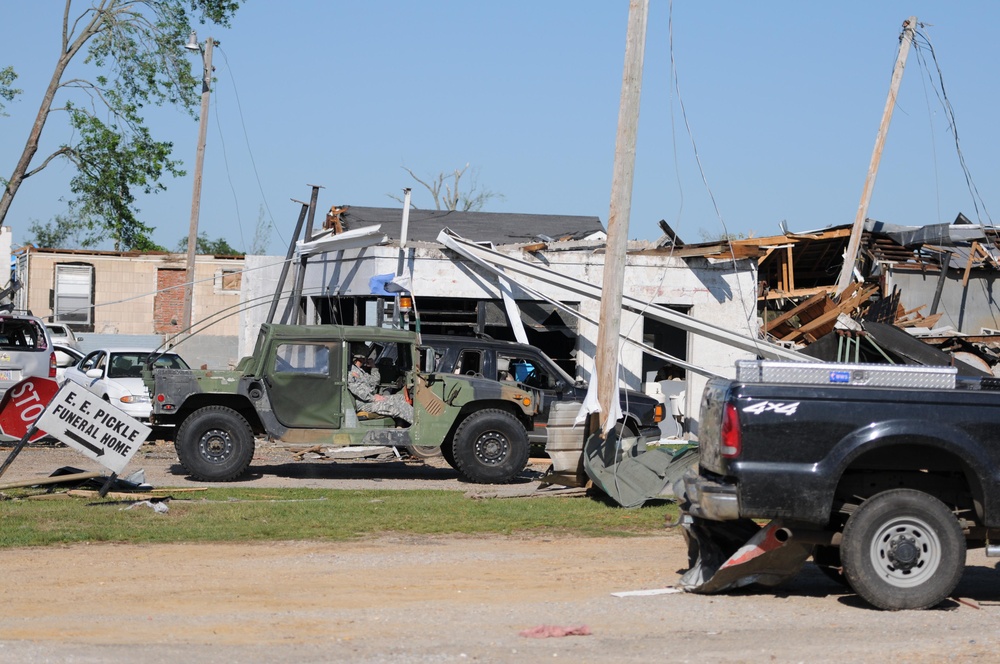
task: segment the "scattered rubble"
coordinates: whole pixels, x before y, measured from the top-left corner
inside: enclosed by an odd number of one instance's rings
[[[797,233],[785,230],[782,235],[679,246],[673,242],[675,255],[698,256],[711,259],[756,258],[758,267],[758,316],[764,338],[830,361],[861,361],[915,364],[952,364],[976,375],[1000,375],[1000,312],[990,294],[1000,274],[1000,233],[990,225],[976,224],[960,213],[953,223],[908,227],[867,219],[854,269],[855,282],[838,294],[837,283],[853,226],[848,225]],[[917,352],[897,354],[876,339],[891,335],[881,328],[874,334],[872,323],[895,328],[941,353],[925,356]],[[810,352],[808,348],[825,342],[826,348]]]

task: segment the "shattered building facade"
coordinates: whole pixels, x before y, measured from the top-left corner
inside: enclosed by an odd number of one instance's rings
[[[407,275],[415,311],[406,313],[412,323],[418,314],[421,332],[438,334],[483,335],[515,341],[511,317],[519,318],[529,343],[542,349],[572,375],[588,381],[594,368],[600,302],[572,288],[574,280],[601,287],[606,233],[597,217],[420,210],[410,210],[404,245],[400,209],[340,206],[332,209],[323,227],[332,239],[331,249],[312,256],[303,272],[300,301],[290,307],[286,296],[277,307],[277,322],[285,312],[301,310],[300,322],[382,325],[396,317],[394,294],[384,290],[388,276]],[[644,242],[631,242],[628,250],[624,294],[752,338],[757,334],[754,260],[675,255]],[[655,395],[700,394],[707,374],[732,375],[735,360],[753,357],[753,353],[677,328],[647,315],[623,311],[621,334],[705,371],[697,373],[643,351],[640,345],[622,344],[620,383]],[[248,257],[243,283],[242,353],[251,351],[257,328],[268,316],[266,304],[280,281],[280,262],[271,257]],[[441,244],[438,238],[444,228],[471,242],[490,243],[497,253],[567,279],[564,284],[528,278],[507,281]],[[368,246],[336,249],[336,237],[377,226],[377,238]],[[688,420],[697,417],[698,399],[693,398],[682,407]]]
[[[975,224],[960,213],[954,223],[912,227],[867,220],[861,238],[861,250],[854,268],[854,282],[840,294],[835,291],[852,229],[850,225],[777,236],[732,240],[732,251],[744,255],[757,254],[757,299],[762,335],[825,360],[945,364],[954,363],[963,371],[995,373],[1000,354],[1000,311],[994,289],[1000,266],[1000,247],[994,227]],[[718,256],[729,248],[705,244],[684,248],[688,251]]]

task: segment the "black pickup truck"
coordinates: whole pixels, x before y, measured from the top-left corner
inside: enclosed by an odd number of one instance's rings
[[[959,378],[953,368],[939,367],[746,361],[737,363],[737,379],[710,379],[702,397],[699,435],[700,461],[674,490],[688,502],[683,504],[694,571],[699,546],[708,546],[708,532],[736,532],[736,523],[753,525],[757,520],[776,520],[772,540],[802,545],[802,564],[809,555],[831,578],[839,578],[873,606],[888,610],[928,608],[948,598],[963,573],[967,548],[986,548],[987,556],[1000,556],[1000,511],[1000,395],[997,378]],[[722,556],[736,553],[737,545],[731,545]],[[794,562],[786,564],[793,574],[798,568]],[[706,581],[704,574],[689,589]]]

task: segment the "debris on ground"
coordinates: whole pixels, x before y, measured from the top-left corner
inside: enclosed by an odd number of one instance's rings
[[[812,553],[813,545],[795,540],[779,519],[761,527],[748,518],[731,521],[712,521],[688,515],[682,521],[683,533],[688,545],[689,567],[677,584],[688,591],[705,594],[717,593],[754,584],[769,586],[775,586],[795,576]]]
[[[169,510],[167,503],[168,498],[163,499],[149,500],[144,500],[132,503],[122,509],[129,510],[139,507],[148,507],[157,513],[167,513]]]
[[[594,486],[600,489],[622,506],[627,508],[640,507],[648,501],[659,498],[673,498],[672,486],[692,465],[697,465],[699,457],[697,446],[688,445],[676,450],[659,447],[647,447],[641,438],[619,438],[613,429],[604,439],[597,435],[591,435],[584,445],[583,465]]]
[[[341,460],[356,459],[366,459],[375,458],[379,459],[400,458],[399,454],[394,447],[386,446],[351,446],[337,447],[315,445],[307,447],[290,447],[289,451],[296,461],[337,459]]]
[[[587,625],[583,625],[567,627],[552,625],[542,625],[519,632],[519,636],[530,638],[546,638],[572,636],[582,636],[591,635],[591,631]]]

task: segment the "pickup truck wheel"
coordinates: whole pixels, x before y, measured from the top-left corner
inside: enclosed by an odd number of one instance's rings
[[[477,483],[506,483],[511,481],[526,467],[529,455],[529,444],[527,433],[519,420],[511,414],[498,409],[485,409],[471,414],[461,423],[455,433],[452,448],[456,469],[467,480]]]
[[[966,544],[959,521],[946,505],[931,495],[910,489],[895,489],[880,493],[862,503],[845,525],[841,550],[845,576],[853,589],[865,600],[880,609],[892,610],[929,608],[943,601],[957,585],[965,567]]]
[[[221,406],[207,406],[196,411],[184,420],[177,433],[175,447],[181,464],[195,479],[203,481],[231,481],[241,476],[249,466],[255,452],[255,443],[252,430],[246,420],[237,411]]]

